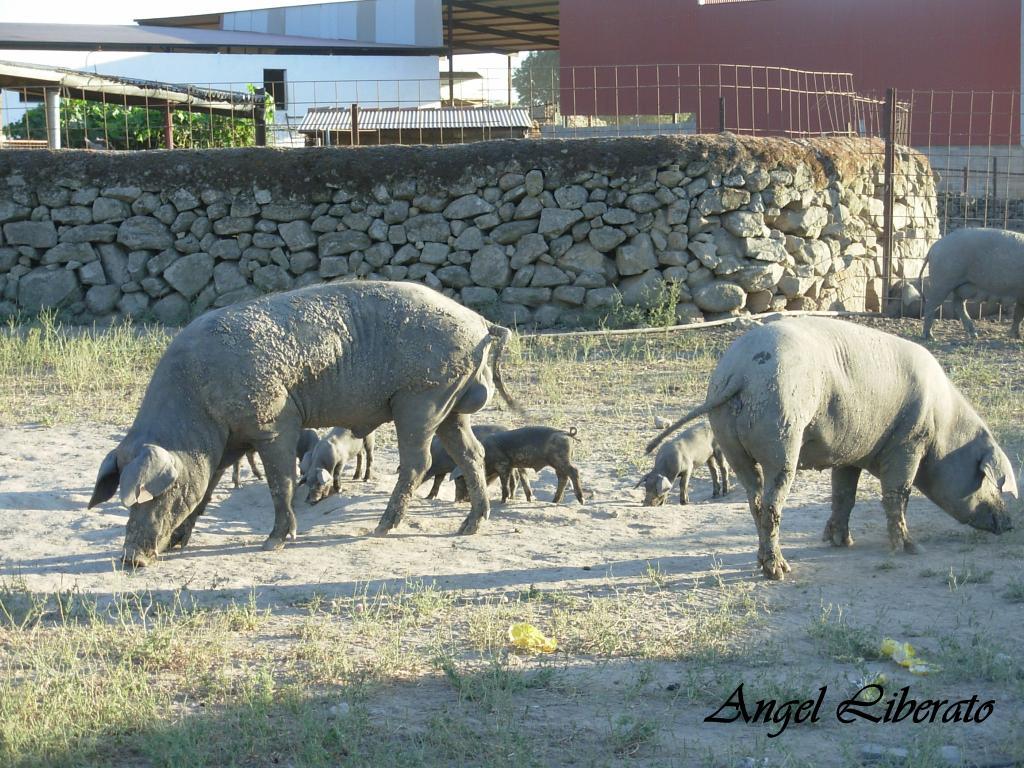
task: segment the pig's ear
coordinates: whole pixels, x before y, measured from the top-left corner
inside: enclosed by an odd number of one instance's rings
[[[93,493],[88,504],[89,509],[110,499],[116,491],[119,483],[120,473],[117,464],[116,451],[110,451],[100,465]]]
[[[129,508],[137,504],[149,501],[163,493],[180,474],[179,463],[171,453],[159,446],[147,443],[136,458],[123,470],[121,478],[121,498],[124,505]]]
[[[663,475],[660,475],[657,482],[658,492],[661,494],[667,494],[671,489],[672,485],[672,481],[668,478]]]
[[[996,487],[1001,492],[1008,493],[1018,498],[1018,490],[1012,466],[1006,456],[1000,449],[996,448],[995,450],[989,451],[982,457],[980,464],[981,471]]]
[[[326,469],[320,468],[314,473],[314,476],[318,485],[325,485],[329,483],[331,479],[330,473]]]

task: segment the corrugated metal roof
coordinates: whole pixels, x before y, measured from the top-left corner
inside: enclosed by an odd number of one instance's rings
[[[558,50],[560,42],[559,0],[442,0],[442,17],[445,43],[450,42],[455,54],[486,52],[509,54],[524,50]]]
[[[407,108],[385,109],[369,108],[359,109],[358,122],[360,131],[399,130],[422,130],[439,129],[446,130],[492,128],[516,128],[529,129],[533,127],[528,108],[486,107],[469,108]],[[298,129],[300,132],[351,131],[351,110],[347,108],[331,107],[315,107],[309,109]]]
[[[288,35],[160,26],[14,23],[0,23],[0,49],[43,50],[86,50],[195,53],[335,55],[440,55],[441,48]]]
[[[170,104],[171,108],[189,109],[227,114],[235,112],[251,115],[255,99],[251,93],[200,88],[190,85],[183,85],[93,73],[29,63],[0,61],[0,87],[29,93],[40,98],[45,88],[60,88],[66,96],[115,104],[152,106]]]
[[[559,0],[441,0],[442,40],[447,47],[450,40],[454,54],[467,54],[483,52],[510,54],[523,50],[558,50],[560,37],[559,20]],[[190,26],[220,26],[224,12],[195,15],[138,19],[139,23],[157,25]]]

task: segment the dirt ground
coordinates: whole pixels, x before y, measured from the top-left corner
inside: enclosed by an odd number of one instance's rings
[[[829,510],[829,474],[800,471],[782,522],[782,545],[793,571],[784,583],[764,582],[755,565],[756,536],[743,489],[734,483],[728,497],[713,500],[707,470],[700,470],[691,489],[692,505],[679,507],[675,489],[664,507],[644,509],[636,483],[639,446],[656,432],[652,421],[638,419],[614,434],[603,427],[622,420],[599,407],[586,421],[571,413],[585,443],[578,464],[589,497],[581,507],[570,494],[559,506],[550,502],[555,476],[546,469],[532,482],[538,499],[501,505],[492,487],[493,513],[475,537],[453,535],[469,507],[454,504],[452,483],[445,484],[439,501],[417,500],[405,521],[384,539],[370,536],[395,480],[397,454],[386,428],[371,482],[346,481],[342,494],[313,506],[297,502],[298,538],[281,552],[265,553],[259,546],[273,524],[269,490],[244,469],[242,487],[234,491],[226,477],[186,549],[167,554],[154,567],[126,572],[119,563],[127,512],[116,500],[86,511],[98,465],[123,433],[123,427],[88,423],[48,427],[25,425],[0,428],[0,580],[17,580],[34,592],[74,590],[103,597],[126,591],[164,593],[182,590],[211,605],[256,594],[260,605],[284,611],[316,594],[329,599],[421,581],[481,603],[531,591],[605,597],[639,588],[689,592],[697,603],[712,605],[721,589],[743,587],[758,602],[758,619],[749,625],[751,655],[712,662],[560,653],[519,662],[553,669],[560,685],[521,694],[518,720],[549,741],[546,764],[705,765],[856,765],[866,743],[910,749],[905,765],[943,764],[936,751],[945,745],[963,749],[963,765],[996,765],[1024,759],[1024,597],[1024,519],[1016,508],[1017,529],[998,538],[960,525],[917,493],[911,499],[907,523],[923,551],[916,556],[889,553],[877,482],[865,475],[851,522],[856,546],[838,550],[820,541]],[[885,676],[885,701],[906,685],[915,699],[992,699],[992,714],[982,723],[839,723],[835,707],[880,673]],[[417,729],[454,695],[441,676],[426,675],[381,687],[367,702],[373,714],[403,728]],[[758,699],[814,698],[827,685],[819,723],[792,725],[773,739],[778,724],[704,723],[741,682],[752,711]],[[840,624],[877,640],[889,637],[913,643],[921,657],[942,669],[916,676],[889,659],[865,659],[842,651],[842,638],[827,630]],[[590,732],[614,732],[623,715],[653,725],[656,733],[602,760],[573,746]],[[671,417],[687,405],[666,395],[653,409]],[[631,442],[632,463],[621,458],[623,440]]]

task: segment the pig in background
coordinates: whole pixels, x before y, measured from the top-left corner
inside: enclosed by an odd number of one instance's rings
[[[320,438],[319,433],[314,429],[303,429],[297,442],[296,451],[296,459],[301,460],[313,448]],[[262,480],[263,476],[255,460],[255,448],[245,451],[245,458],[255,479]],[[240,473],[242,461],[240,457],[233,465],[232,480],[234,488],[240,488]]]
[[[567,431],[541,426],[530,426],[495,434],[481,440],[484,450],[485,478],[499,477],[502,485],[502,503],[506,502],[514,493],[514,470],[533,469],[538,471],[549,466],[556,472],[557,486],[551,502],[561,503],[567,483],[571,480],[576,497],[581,505],[585,502],[578,471],[572,463],[574,444],[578,442],[576,426]],[[456,480],[456,501],[467,500],[464,477],[453,475]],[[524,490],[528,501],[533,500],[528,485],[524,483]]]
[[[336,428],[329,431],[304,458],[303,477],[308,488],[307,495],[308,503],[315,504],[334,492],[341,492],[341,476],[347,463],[354,458],[356,463],[353,480],[369,480],[373,462],[375,439],[372,432],[364,438],[357,438],[349,428]]]
[[[708,466],[713,486],[712,499],[728,494],[728,467],[723,454],[715,439],[710,426],[706,423],[700,423],[684,431],[678,438],[663,445],[657,453],[653,469],[641,477],[634,488],[645,487],[644,506],[659,506],[663,505],[676,479],[680,482],[680,505],[689,504],[689,482],[694,470],[702,464]]]
[[[966,301],[981,294],[997,299],[1011,299],[1015,304],[1010,336],[1020,339],[1020,327],[1024,314],[1024,235],[1006,230],[983,228],[962,228],[954,231],[942,238],[931,247],[925,261],[929,268],[930,282],[925,292],[923,338],[929,339],[937,310],[950,293],[954,293],[954,305],[968,338],[975,338],[977,334],[974,322],[967,313]]]
[[[433,484],[426,498],[435,499],[445,478],[457,469],[456,463],[446,451],[440,438],[436,437],[432,440],[430,448],[431,463],[423,478],[423,483],[432,480]],[[493,424],[489,425],[474,425],[472,431],[479,441],[497,433],[509,431],[508,425]],[[520,469],[516,471],[519,483],[523,486],[527,500],[531,500],[531,490],[524,471]],[[496,478],[492,477],[487,480],[488,484]]]

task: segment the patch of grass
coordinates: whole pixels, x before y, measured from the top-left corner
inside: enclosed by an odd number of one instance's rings
[[[1007,585],[1006,589],[1003,593],[1003,597],[1008,601],[1014,603],[1020,603],[1024,602],[1024,580],[1018,577],[1010,580]]]
[[[106,423],[127,423],[133,416],[157,361],[172,338],[171,334],[159,327],[137,327],[127,322],[104,328],[67,327],[58,322],[54,313],[44,312],[30,322],[20,323],[12,319],[0,332],[0,423],[8,425],[28,422],[50,424],[87,420]]]
[[[552,634],[559,640],[560,647],[568,653],[613,657],[625,656],[646,659],[689,659],[709,661],[731,657],[741,653],[749,639],[749,631],[760,619],[761,611],[749,585],[740,584],[712,591],[696,588],[684,592],[635,590],[617,592],[608,597],[577,598],[552,610],[550,621]]]
[[[610,750],[618,757],[634,757],[644,746],[651,746],[656,743],[659,727],[653,720],[626,715],[621,715],[611,721],[608,741]]]
[[[530,672],[510,668],[510,657],[506,654],[491,657],[483,668],[467,668],[449,657],[438,659],[438,666],[454,690],[458,692],[460,699],[476,703],[485,711],[492,711],[509,706],[514,694],[531,689],[543,689],[550,685],[554,674],[553,670],[546,668]]]
[[[943,670],[943,674],[958,680],[986,681],[994,683],[1009,684],[1020,692],[1024,687],[1024,662],[1000,641],[992,637],[989,632],[983,630],[963,636],[944,636],[939,638],[939,654],[936,660]]]
[[[974,584],[986,584],[991,582],[993,575],[993,570],[980,568],[973,564],[969,564],[965,562],[959,569],[950,568],[946,578],[947,583],[951,591],[955,591],[963,586]]]
[[[681,284],[674,282],[660,282],[657,287],[647,291],[643,303],[636,305],[627,305],[623,302],[621,294],[616,294],[614,301],[602,323],[606,328],[668,327],[679,323],[676,312],[676,307],[681,301]]]
[[[661,568],[660,563],[653,563],[647,562],[644,573],[645,577],[655,589],[664,589],[668,583],[668,577]]]
[[[837,608],[830,604],[822,605],[820,615],[808,628],[808,634],[822,646],[825,653],[838,661],[852,662],[883,658],[880,649],[881,638],[878,633],[867,628],[850,624],[841,607]]]
[[[419,765],[437,765],[494,766],[498,768],[537,768],[550,764],[542,756],[543,745],[535,733],[524,727],[518,713],[506,712],[481,720],[462,716],[457,711],[434,716],[422,733],[414,736],[421,756]]]

